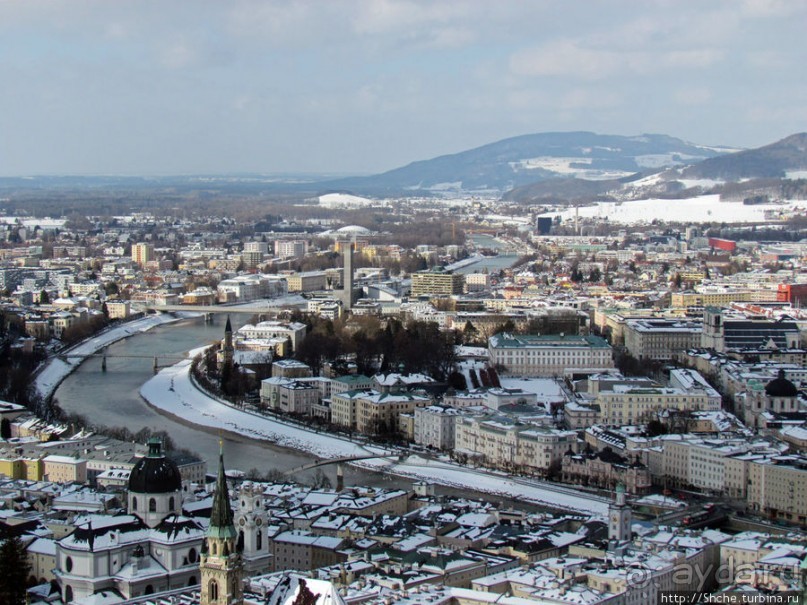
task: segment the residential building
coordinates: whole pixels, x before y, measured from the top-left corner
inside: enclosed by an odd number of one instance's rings
[[[320,401],[320,390],[313,384],[280,377],[273,377],[261,381],[260,398],[262,405],[283,413],[302,415],[310,415],[313,407]]]
[[[464,286],[464,278],[463,274],[453,272],[440,269],[433,269],[435,270],[417,272],[412,274],[412,279],[411,296],[415,298],[423,296],[444,296],[462,294]]]
[[[106,305],[109,319],[125,319],[129,317],[131,313],[131,306],[129,301],[106,301]]]
[[[561,469],[564,482],[609,489],[615,489],[617,485],[623,484],[629,494],[643,494],[651,487],[651,476],[649,471],[636,454],[624,456],[607,447],[597,452],[589,448],[579,453],[568,451],[563,456]]]
[[[789,455],[749,461],[747,501],[750,508],[772,518],[797,523],[802,526],[807,526],[807,459],[799,455]]]
[[[455,408],[446,406],[433,405],[414,409],[414,443],[440,450],[453,450],[455,443],[455,429],[456,419],[460,412]]]
[[[311,532],[302,530],[283,531],[272,539],[272,553],[275,570],[296,570],[305,571],[342,563],[347,560],[347,555],[344,551],[345,542],[342,538],[316,535]]]
[[[577,436],[576,432],[531,427],[517,424],[510,420],[502,418],[489,419],[474,417],[459,417],[455,429],[455,454],[463,458],[475,459],[491,467],[510,471],[534,473],[546,475],[560,470],[563,454],[576,445]]]
[[[284,359],[273,362],[272,367],[272,376],[280,378],[303,378],[312,376],[312,370],[307,364],[293,359]]]
[[[132,262],[139,265],[140,267],[144,267],[146,263],[154,260],[154,248],[152,244],[144,243],[137,243],[132,246],[131,257]]]
[[[85,483],[87,480],[87,461],[86,459],[60,455],[49,455],[44,458],[44,478],[49,481],[60,483]]]
[[[274,252],[276,257],[283,258],[301,258],[305,256],[307,249],[307,242],[304,240],[276,240],[274,244]]]

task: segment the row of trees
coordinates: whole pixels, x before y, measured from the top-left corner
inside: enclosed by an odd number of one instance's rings
[[[440,381],[445,380],[453,369],[456,359],[454,349],[456,339],[453,333],[441,332],[437,324],[432,322],[414,321],[404,324],[396,319],[389,319],[383,326],[377,318],[371,317],[354,318],[348,326],[343,320],[334,321],[313,317],[299,317],[297,319],[308,323],[308,334],[296,352],[295,357],[311,366],[317,372],[324,363],[348,356],[355,359],[359,372],[369,374],[388,372],[424,373]]]

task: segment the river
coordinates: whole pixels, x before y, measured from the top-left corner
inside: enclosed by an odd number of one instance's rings
[[[201,318],[187,319],[154,328],[112,344],[107,349],[107,372],[102,372],[100,359],[92,358],[83,363],[61,383],[54,395],[65,411],[84,415],[91,423],[107,426],[125,426],[134,433],[145,427],[157,430],[166,430],[178,448],[186,448],[197,453],[208,461],[208,472],[214,471],[219,449],[219,435],[167,418],[148,406],[138,393],[140,388],[153,374],[152,359],[147,358],[156,354],[181,357],[190,350],[223,338],[224,316],[216,313],[213,324],[205,323]],[[230,434],[223,434],[225,463],[228,468],[246,471],[255,467],[263,473],[272,468],[286,471],[314,461],[312,456],[296,451],[256,442]],[[350,467],[345,467],[345,484],[407,488],[412,484],[408,481]],[[247,315],[233,314],[232,321],[235,329],[249,319]],[[312,478],[316,471],[310,471],[294,477],[303,481]],[[335,482],[335,467],[326,467],[322,470]],[[115,358],[115,355],[144,355],[143,359]]]
[[[486,270],[491,273],[504,269],[508,269],[514,266],[520,257],[517,255],[505,253],[507,249],[507,244],[491,235],[481,234],[473,234],[470,238],[475,246],[479,248],[487,248],[498,252],[497,256],[489,256],[484,258],[478,262],[465,266],[457,270],[458,273],[466,274],[484,271]]]

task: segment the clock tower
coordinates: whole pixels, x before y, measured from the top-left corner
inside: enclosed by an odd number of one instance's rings
[[[242,546],[241,554],[243,559],[244,573],[250,576],[262,574],[270,572],[270,556],[267,534],[267,526],[268,516],[263,503],[263,493],[260,487],[250,482],[244,482],[241,486],[239,493],[238,508],[235,514],[236,529],[238,533],[238,544]]]

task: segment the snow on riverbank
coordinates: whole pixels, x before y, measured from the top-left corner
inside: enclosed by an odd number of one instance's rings
[[[163,314],[147,316],[107,330],[63,352],[80,356],[77,357],[54,357],[50,358],[36,376],[34,383],[39,393],[44,397],[50,397],[55,391],[59,384],[85,360],[84,356],[99,352],[104,348],[131,335],[146,331],[156,326],[178,321],[181,317]]]
[[[234,408],[220,402],[197,389],[190,377],[191,360],[186,360],[162,371],[142,386],[140,394],[152,407],[196,425],[222,430],[306,452],[321,458],[333,458],[383,454],[383,450],[372,446],[363,446],[326,433],[319,433]],[[412,456],[400,463],[396,456],[362,461],[357,464],[365,468],[461,488],[547,505],[554,508],[603,516],[607,511],[607,502],[568,488],[547,487],[495,473],[464,468],[445,462]]]
[[[280,446],[304,451],[323,458],[332,458],[368,455],[374,452],[354,443],[325,434],[320,434],[237,409],[222,403],[197,389],[190,378],[191,360],[184,360],[160,372],[141,387],[140,394],[152,407],[196,425],[233,432],[255,439],[272,442]]]

